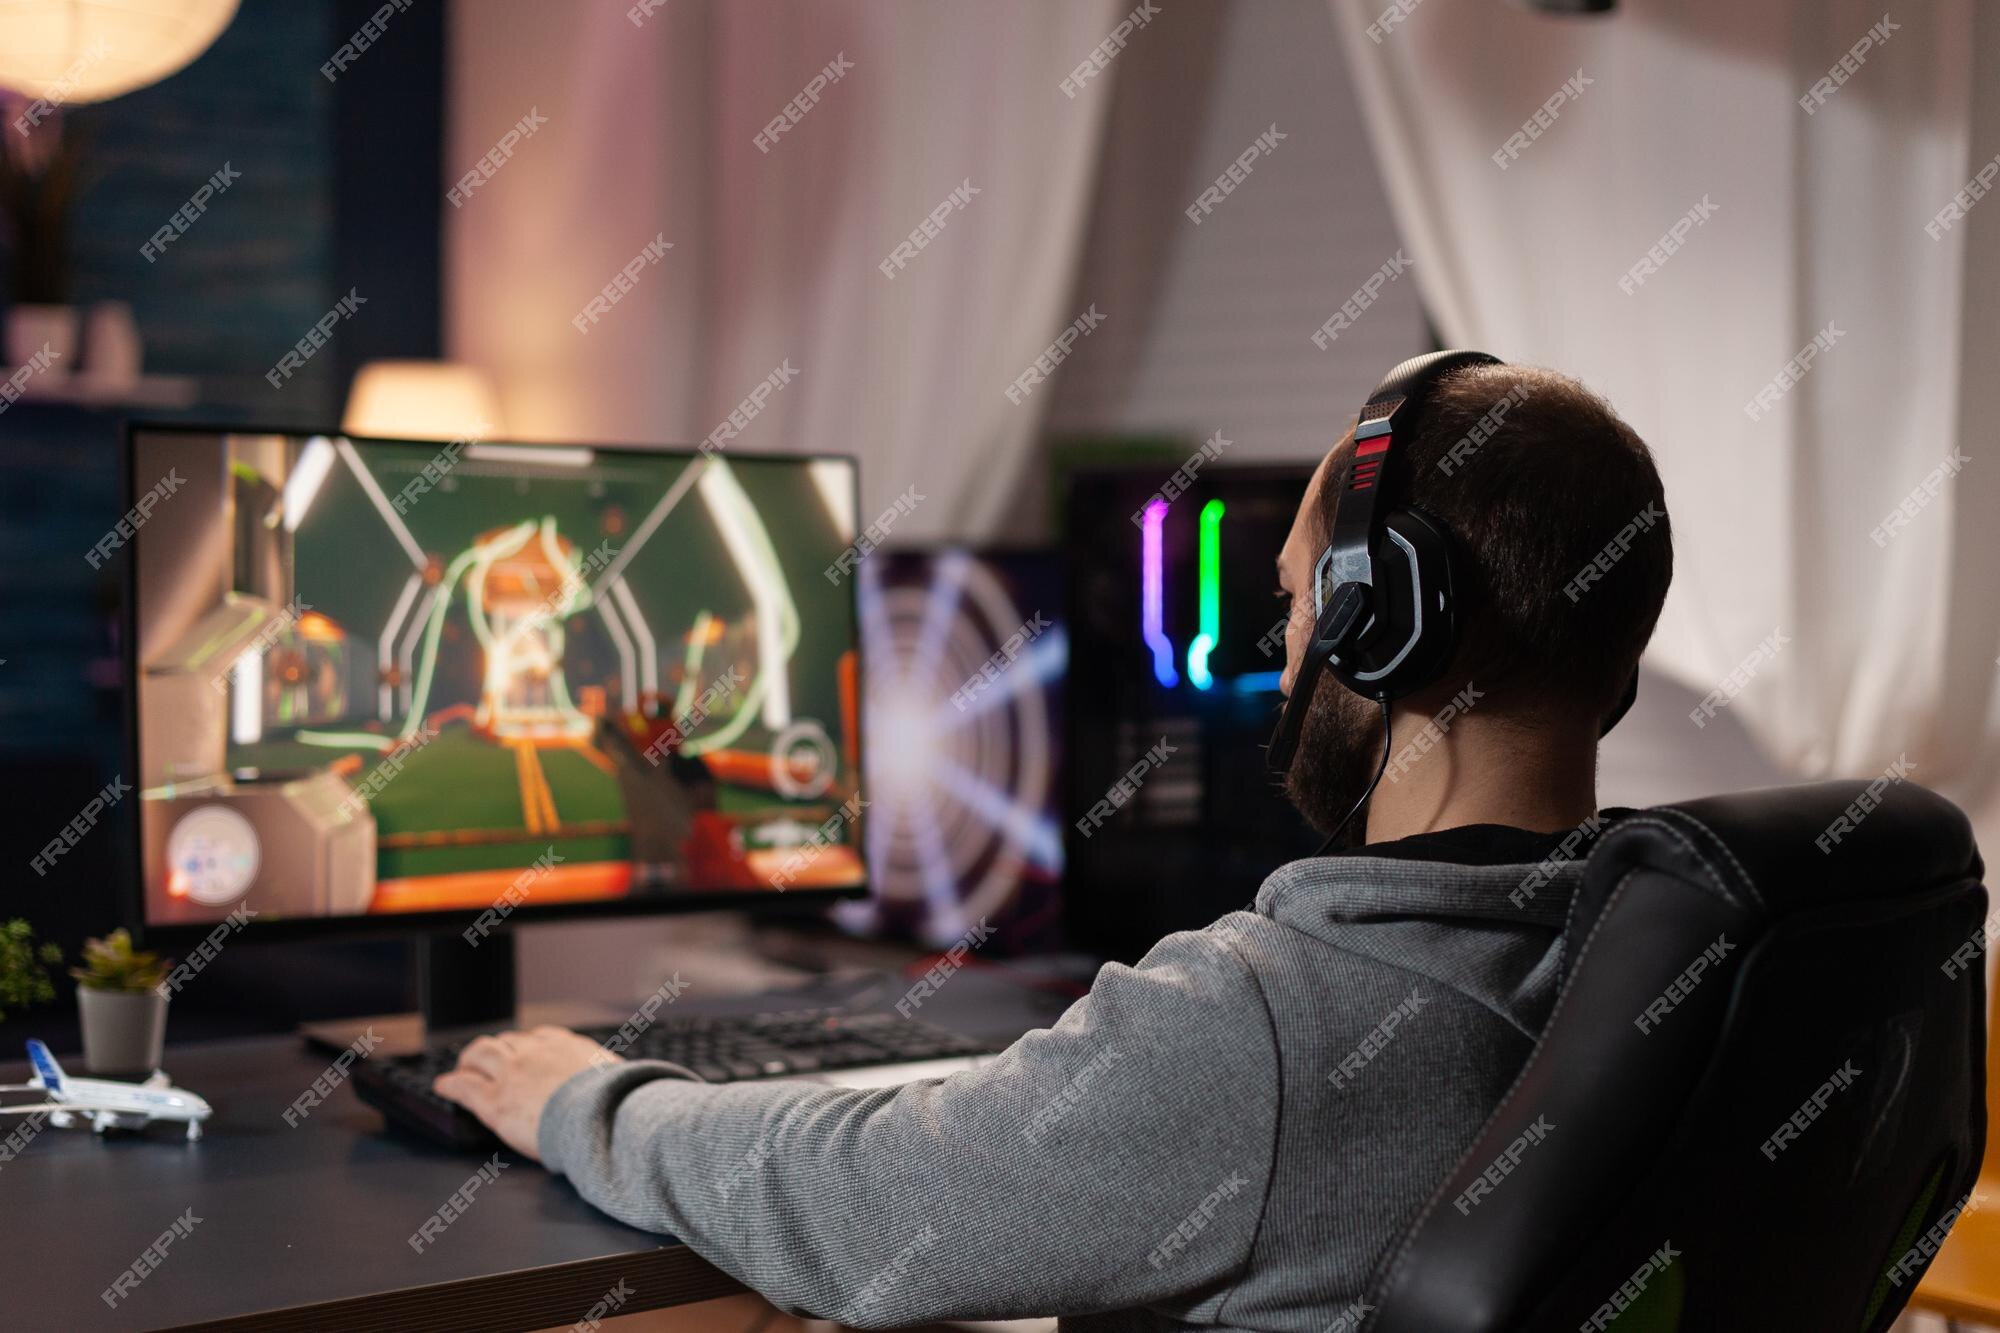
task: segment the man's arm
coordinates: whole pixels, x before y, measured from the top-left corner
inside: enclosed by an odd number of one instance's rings
[[[1115,1309],[1219,1287],[1247,1262],[1261,1212],[1276,1135],[1279,1063],[1258,982],[1222,937],[1186,933],[1168,938],[1134,969],[1113,964],[1053,1028],[1030,1033],[986,1066],[944,1079],[864,1092],[790,1081],[699,1086],[642,1061],[576,1074],[546,1104],[537,1139],[546,1166],[569,1177],[584,1198],[632,1225],[671,1233],[783,1307],[860,1326],[896,1325],[959,1316],[1029,1315]]]

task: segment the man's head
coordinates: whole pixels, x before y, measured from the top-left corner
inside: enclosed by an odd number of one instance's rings
[[[1459,642],[1443,674],[1399,706],[1425,717],[1469,683],[1477,689],[1479,713],[1527,732],[1571,732],[1592,737],[1620,697],[1657,620],[1671,576],[1671,542],[1660,479],[1645,444],[1602,400],[1575,380],[1545,369],[1482,364],[1451,373],[1432,389],[1417,434],[1402,442],[1382,499],[1388,508],[1416,507],[1442,523],[1452,535]],[[1361,794],[1379,761],[1378,706],[1323,675],[1309,707],[1286,789],[1311,823],[1328,829]],[[1351,430],[1317,468],[1279,559],[1280,587],[1291,599],[1283,689],[1290,694],[1313,623],[1311,569],[1327,542],[1352,446]]]

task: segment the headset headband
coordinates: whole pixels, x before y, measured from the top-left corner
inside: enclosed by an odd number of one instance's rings
[[[1408,359],[1389,372],[1371,394],[1356,420],[1353,451],[1346,469],[1329,544],[1315,570],[1324,568],[1331,582],[1323,588],[1315,583],[1316,610],[1335,599],[1327,594],[1349,581],[1373,590],[1378,580],[1374,560],[1386,514],[1382,497],[1393,464],[1414,437],[1431,389],[1445,376],[1466,366],[1501,363],[1484,352],[1447,350]]]

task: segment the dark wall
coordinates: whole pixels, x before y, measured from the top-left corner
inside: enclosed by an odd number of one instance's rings
[[[334,287],[337,294],[354,287],[370,300],[367,320],[356,320],[330,348],[342,393],[362,361],[383,358],[431,358],[442,351],[441,238],[443,199],[445,0],[420,0],[390,20],[384,34],[339,76],[334,111],[334,191]],[[339,0],[333,7],[342,42],[381,7],[381,0]]]
[[[354,366],[372,357],[440,355],[439,229],[444,63],[444,2],[424,0],[390,19],[381,37],[332,82],[320,67],[379,6],[338,0],[248,0],[212,50],[162,84],[71,113],[68,124],[84,136],[87,176],[73,222],[76,301],[130,301],[145,344],[147,371],[198,377],[201,400],[186,412],[133,411],[134,416],[300,427],[335,425]],[[81,939],[123,923],[123,886],[134,872],[133,800],[126,796],[44,876],[28,862],[98,791],[124,775],[117,563],[94,570],[83,556],[123,511],[117,459],[126,412],[19,402],[0,411],[0,793],[0,917],[25,916],[73,955]],[[175,1000],[170,1038],[288,1026],[302,1018],[397,1009],[405,1003],[405,947],[383,943],[230,948]],[[370,301],[283,389],[272,389],[263,374],[350,287]],[[139,247],[226,162],[239,176],[154,263]],[[30,1031],[69,1045],[73,1019],[62,1010],[0,1024],[0,1054]]]
[[[145,341],[149,370],[202,376],[205,407],[268,416],[278,405],[262,374],[332,302],[335,288],[336,87],[317,73],[335,43],[336,7],[330,0],[248,0],[211,50],[168,80],[109,102],[74,110],[67,122],[84,136],[89,185],[80,199],[74,230],[78,298],[131,301]],[[226,161],[239,175],[192,226],[150,263],[139,249]],[[281,396],[299,420],[323,417],[337,399],[335,369],[326,358],[315,358]]]

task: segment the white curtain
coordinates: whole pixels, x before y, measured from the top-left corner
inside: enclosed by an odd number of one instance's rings
[[[1011,402],[1005,391],[1081,312],[1067,309],[1114,67],[1071,97],[1060,86],[1120,22],[1116,0],[1050,0],[1006,7],[833,0],[807,5],[765,0],[712,3],[549,5],[540,0],[462,0],[453,9],[448,175],[460,177],[532,108],[544,120],[460,206],[446,208],[450,354],[495,373],[509,432],[518,437],[647,442],[705,439],[768,377],[788,366],[726,448],[851,453],[862,457],[864,525],[911,487],[924,498],[893,527],[896,540],[994,537],[1050,396],[1045,389]],[[632,279],[631,289],[581,333],[571,320],[657,237],[674,247]],[[880,266],[916,231],[921,241],[887,277]],[[756,137],[791,104],[795,121],[760,146]]]
[[[1052,394],[1044,387],[1013,403],[1005,391],[1081,312],[1067,309],[1116,62],[1072,99],[1060,84],[1118,25],[1117,0],[1041,0],[1002,7],[849,0],[671,0],[647,12],[634,1],[459,0],[452,9],[447,174],[456,183],[532,111],[540,122],[446,218],[448,353],[492,372],[513,438],[642,443],[702,441],[785,366],[726,450],[843,452],[861,458],[863,525],[910,488],[925,497],[891,529],[895,542],[997,537]],[[626,1003],[659,984],[667,926],[622,921],[539,928],[523,937],[523,997]],[[972,193],[890,279],[878,267],[968,180]],[[658,238],[673,246],[592,323],[586,305]],[[786,129],[761,147],[756,137],[796,103]],[[772,979],[731,975],[702,983],[753,988]],[[728,924],[676,922],[673,938]]]
[[[1906,755],[1912,778],[1990,813],[1999,758],[2000,466],[1990,445],[2000,382],[1989,370],[2000,344],[2000,203],[1987,202],[1946,226],[1933,221],[2000,147],[2000,13],[1955,0],[1884,11],[1879,0],[1622,0],[1612,17],[1559,19],[1490,0],[1424,0],[1413,8],[1371,0],[1330,1],[1419,286],[1446,342],[1566,370],[1603,392],[1657,451],[1675,527],[1676,581],[1648,661],[1703,698],[1740,689],[1725,709],[1790,776],[1875,775]],[[1882,526],[1907,498],[1913,514],[1891,533]],[[1682,734],[1697,756],[1707,740],[1686,723]],[[1785,368],[1819,340],[1801,375]]]

